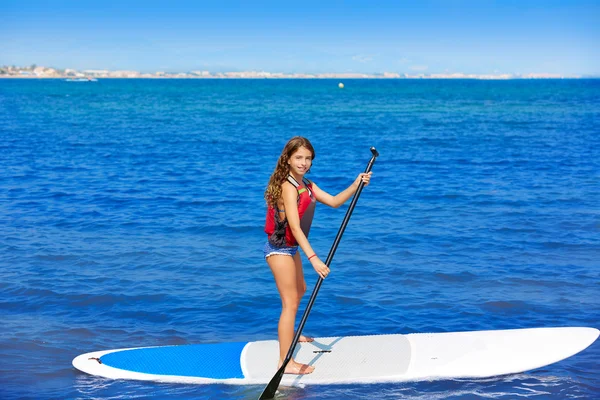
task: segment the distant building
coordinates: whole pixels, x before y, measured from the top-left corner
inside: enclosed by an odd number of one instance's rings
[[[95,70],[91,69],[93,70],[85,70],[82,72],[89,75],[98,76],[108,76],[110,73],[110,71],[106,70]]]
[[[190,73],[193,75],[204,77],[208,77],[211,76],[210,72],[208,71],[191,71]]]
[[[33,69],[33,74],[37,76],[39,76],[44,75],[45,69],[44,67],[37,67]]]
[[[140,73],[136,71],[128,71],[125,70],[121,71],[115,71],[110,73],[110,77],[121,78],[135,78],[140,76]]]

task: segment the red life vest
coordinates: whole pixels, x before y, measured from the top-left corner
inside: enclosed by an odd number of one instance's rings
[[[269,242],[276,247],[289,247],[298,245],[296,240],[293,235],[288,223],[287,218],[280,219],[279,213],[272,205],[268,205],[265,228],[264,230],[268,237]],[[303,185],[299,184],[291,175],[288,178],[288,182],[292,183],[296,188],[298,192],[298,198],[297,202],[301,228],[307,238],[312,221],[316,201],[312,191],[312,183],[303,177]]]

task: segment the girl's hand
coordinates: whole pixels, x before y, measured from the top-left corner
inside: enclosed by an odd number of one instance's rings
[[[357,189],[361,181],[364,182],[364,186],[368,186],[369,183],[372,175],[372,171],[368,173],[360,173],[353,184]]]
[[[325,264],[316,256],[312,257],[310,261],[313,267],[320,277],[324,279],[326,278],[330,271],[330,268]]]

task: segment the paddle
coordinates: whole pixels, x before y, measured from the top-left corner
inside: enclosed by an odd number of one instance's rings
[[[268,384],[258,400],[270,399],[274,398],[277,389],[284,374],[285,368],[292,358],[296,346],[307,319],[323,281],[320,276],[312,293],[307,306],[284,361],[282,365]],[[348,209],[326,260],[325,264],[329,267],[355,206],[365,183],[361,181]],[[375,148],[371,146],[372,157],[367,166],[365,173],[370,172],[375,161],[379,154]]]

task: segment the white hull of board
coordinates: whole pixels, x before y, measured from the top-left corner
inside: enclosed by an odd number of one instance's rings
[[[281,384],[288,386],[311,384],[328,384],[394,382],[464,378],[483,378],[518,373],[542,367],[567,358],[585,349],[596,340],[600,332],[594,328],[565,327],[442,333],[427,333],[315,338],[315,342],[298,344],[294,358],[299,362],[315,366],[315,372],[307,375],[284,375]],[[231,350],[223,350],[222,359],[233,360],[232,370],[236,368],[242,371],[231,375],[212,376],[211,363],[219,362],[220,354],[202,359],[202,347],[216,345],[191,345],[111,350],[83,354],[73,359],[73,365],[78,369],[89,374],[114,379],[130,379],[151,381],[185,383],[267,384],[276,372],[279,352],[277,340],[249,342],[240,346],[241,351],[231,355]],[[154,349],[161,349],[160,357],[151,360],[150,364],[165,363],[168,372],[169,363],[176,364],[184,373],[153,373],[152,368],[145,369],[147,364],[133,365],[129,361],[117,362],[112,366],[101,361],[109,355],[145,356]],[[169,358],[169,351],[185,352],[185,358]],[[185,363],[194,363],[186,369]]]

